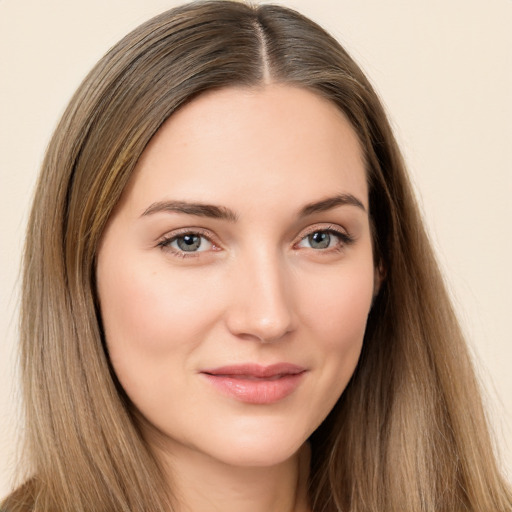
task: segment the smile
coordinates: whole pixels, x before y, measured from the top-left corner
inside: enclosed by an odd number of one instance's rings
[[[276,403],[293,393],[297,388],[307,370],[299,366],[287,363],[279,363],[274,365],[264,366],[250,364],[222,367],[204,370],[200,372],[216,390],[223,394],[242,402],[262,405]]]

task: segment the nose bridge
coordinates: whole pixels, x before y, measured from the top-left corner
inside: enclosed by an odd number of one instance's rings
[[[238,291],[234,295],[230,310],[228,314],[228,326],[232,333],[240,336],[251,337],[262,342],[271,342],[277,340],[293,329],[293,311],[290,291],[287,287],[288,278],[285,261],[278,251],[273,251],[266,248],[261,247],[241,259],[237,265],[235,287]]]

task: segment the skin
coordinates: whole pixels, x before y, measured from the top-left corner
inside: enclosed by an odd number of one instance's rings
[[[169,472],[169,480],[182,510],[263,511],[303,511],[308,509],[306,492],[308,457],[307,439],[333,407],[353,373],[359,357],[367,318],[380,279],[374,265],[368,213],[368,192],[364,163],[357,136],[344,115],[331,103],[309,91],[291,86],[271,84],[258,88],[230,88],[204,94],[173,115],[156,134],[147,147],[103,235],[98,254],[97,281],[109,355],[118,378],[139,415],[142,430],[154,452]],[[272,364],[280,362],[292,363],[305,369],[295,390],[285,398],[269,404],[247,403],[222,393],[202,375],[203,369],[242,363]],[[229,210],[232,218],[213,218],[201,214],[160,208],[165,200],[203,203]],[[306,206],[340,196],[352,198],[350,204],[324,204],[323,211],[303,211]],[[185,233],[196,233],[201,245],[194,251],[183,252]],[[327,247],[318,244],[318,237],[331,236]]]

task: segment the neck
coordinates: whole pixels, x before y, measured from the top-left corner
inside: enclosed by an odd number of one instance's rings
[[[161,445],[156,449],[157,455],[166,471],[171,493],[176,503],[176,512],[200,512],[204,511],[243,512],[309,512],[307,493],[310,454],[308,445],[303,446],[301,450],[289,459],[272,466],[259,467],[233,466],[181,445],[173,445],[170,451]]]

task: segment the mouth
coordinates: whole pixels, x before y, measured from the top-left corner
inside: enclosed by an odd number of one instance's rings
[[[260,405],[276,403],[291,395],[299,386],[307,370],[303,367],[288,363],[280,363],[266,366],[251,364],[234,365],[202,370],[200,374],[219,392],[241,402]]]

